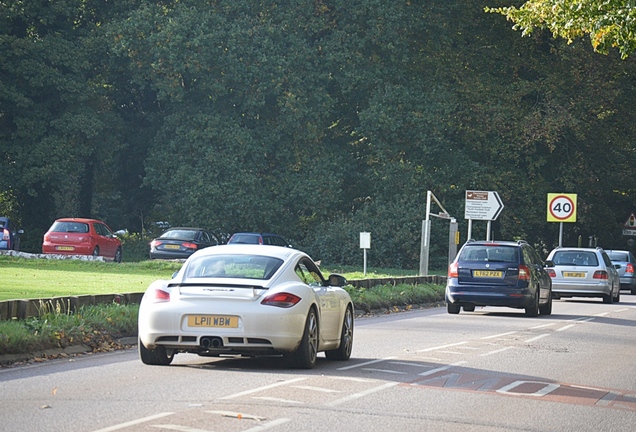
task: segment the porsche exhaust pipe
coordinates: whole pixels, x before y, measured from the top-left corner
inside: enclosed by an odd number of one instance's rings
[[[200,340],[200,345],[204,348],[218,348],[223,346],[223,342],[221,338],[219,337],[202,337]]]

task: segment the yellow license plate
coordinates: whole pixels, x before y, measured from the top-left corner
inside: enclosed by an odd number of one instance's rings
[[[563,272],[563,276],[566,277],[581,278],[585,277],[585,273],[581,272]]]
[[[163,247],[166,249],[180,249],[180,247],[181,246],[172,244],[168,244]]]
[[[62,251],[73,251],[74,249],[74,247],[70,246],[57,246],[57,248],[55,249]]]
[[[473,272],[473,276],[476,277],[501,278],[503,275],[502,271],[481,270],[474,270]]]
[[[234,316],[205,315],[204,315],[189,315],[188,318],[188,327],[206,327],[229,328],[238,328],[238,317]]]

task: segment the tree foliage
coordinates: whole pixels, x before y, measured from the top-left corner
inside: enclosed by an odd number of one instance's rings
[[[377,0],[256,1],[134,0],[107,2],[92,0],[31,1],[0,1],[0,204],[11,202],[11,209],[25,226],[25,248],[38,252],[42,234],[57,216],[94,216],[114,227],[144,233],[156,221],[202,226],[223,235],[237,231],[274,231],[326,263],[360,263],[359,232],[373,233],[369,259],[374,265],[418,268],[421,222],[425,218],[427,189],[433,191],[466,233],[467,223],[463,218],[465,190],[495,190],[506,206],[495,225],[495,238],[524,238],[549,250],[557,241],[558,226],[546,223],[547,192],[578,193],[578,223],[568,225],[566,243],[575,244],[580,236],[597,235],[605,246],[622,247],[625,240],[619,228],[635,205],[630,167],[635,166],[635,131],[630,112],[635,95],[635,63],[611,55],[599,56],[584,43],[552,39],[547,32],[527,32],[528,38],[518,38],[498,16],[484,13],[485,0],[392,2]],[[448,242],[447,221],[433,221],[431,252],[437,267],[444,267]],[[485,221],[473,224],[473,237],[485,236]],[[514,10],[495,5],[500,13]]]
[[[618,48],[622,58],[626,58],[636,50],[636,8],[633,2],[628,0],[531,0],[526,2],[520,7],[513,6],[492,8],[485,8],[489,12],[500,13],[515,23],[513,29],[521,30],[523,35],[529,35],[537,28],[550,30],[554,37],[565,38],[570,44],[574,40],[588,35],[592,45],[596,51],[606,54],[613,48]]]

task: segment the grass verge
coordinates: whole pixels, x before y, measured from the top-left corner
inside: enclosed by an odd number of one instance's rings
[[[182,265],[178,262],[154,261],[116,264],[92,261],[28,259],[0,255],[0,300],[24,298],[42,298],[71,295],[143,292],[151,282],[157,279],[169,279]],[[82,307],[76,314],[62,312],[44,302],[48,310],[38,317],[25,320],[0,321],[0,354],[18,354],[35,353],[56,348],[65,348],[75,345],[84,345],[94,352],[107,351],[119,348],[117,338],[137,335],[138,304],[125,305],[113,304]],[[346,287],[358,313],[388,312],[407,309],[415,306],[443,301],[444,286],[430,284],[412,285],[401,284],[395,285],[388,284],[369,288]],[[322,271],[326,274],[334,272],[343,274],[347,279],[381,278],[401,276],[413,276],[414,272],[385,269],[370,270],[364,275],[355,268],[338,268]]]

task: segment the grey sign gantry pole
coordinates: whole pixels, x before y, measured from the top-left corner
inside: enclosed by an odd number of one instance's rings
[[[426,219],[422,221],[422,237],[421,242],[420,265],[419,273],[421,276],[428,275],[430,240],[430,216],[446,219],[450,219],[451,225],[451,230],[453,230],[453,223],[456,232],[457,223],[455,219],[451,217],[431,191],[427,191]],[[438,214],[431,214],[431,199],[443,210]]]

